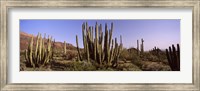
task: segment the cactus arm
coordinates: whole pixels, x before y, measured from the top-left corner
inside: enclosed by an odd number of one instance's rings
[[[173,64],[177,66],[174,66],[175,70],[178,70],[178,66],[177,68],[178,63],[177,56],[177,52],[173,44],[172,46],[173,54],[172,52],[173,56],[174,60],[173,59]]]
[[[169,52],[168,53],[168,49],[166,49],[166,53],[169,64],[170,67],[172,71],[180,71],[180,56],[179,52],[180,54],[179,44],[177,44],[177,52],[175,47],[176,46],[172,45],[172,50],[170,46],[169,48]]]
[[[32,36],[29,48],[29,59],[32,67],[33,66],[35,69],[35,64],[33,62],[33,56],[32,58],[33,54],[32,52],[33,50],[33,34]]]
[[[36,43],[35,53],[33,57],[35,63],[37,64],[38,60],[37,58],[38,58],[37,52],[38,54],[38,48],[39,36],[40,34],[38,32]]]
[[[85,45],[85,23],[83,23],[82,26],[82,34],[83,40],[84,52],[86,52]]]
[[[177,61],[178,70],[180,70],[180,48],[178,43],[177,45],[177,59],[178,63]]]
[[[40,39],[39,52],[39,58],[38,62],[40,62],[42,58],[42,42],[43,40],[41,34],[40,35]]]
[[[109,32],[109,46],[110,46],[112,38],[113,27],[113,23],[111,23],[111,30]]]
[[[171,61],[172,63],[171,59],[170,54],[168,50],[169,49],[166,49],[166,53],[169,64],[171,69],[173,68],[172,65],[172,64]]]
[[[111,65],[111,63],[113,60],[113,55],[114,51],[113,44],[113,38],[112,40],[111,49],[110,60],[109,65]]]
[[[28,52],[26,48],[25,53],[25,58],[26,62],[29,62],[28,56]]]
[[[86,51],[87,55],[87,61],[90,62],[90,53],[88,44],[86,44],[86,48],[87,52]]]
[[[80,60],[82,61],[81,55],[78,42],[78,36],[76,34],[76,41],[78,54]]]

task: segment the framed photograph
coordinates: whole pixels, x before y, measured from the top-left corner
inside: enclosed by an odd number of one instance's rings
[[[33,0],[29,1],[19,0],[0,0],[0,8],[0,26],[1,31],[0,35],[0,58],[1,78],[0,91],[20,90],[25,91],[34,90],[38,91],[45,90],[59,90],[63,91],[72,90],[143,90],[177,90],[200,91],[199,78],[199,47],[199,16],[200,4],[199,0],[176,0],[172,1],[166,0],[161,1],[155,0],[146,0],[142,1],[136,0],[131,1],[129,0],[105,0],[101,1],[87,0],[86,1],[80,0],[73,1],[69,0]]]

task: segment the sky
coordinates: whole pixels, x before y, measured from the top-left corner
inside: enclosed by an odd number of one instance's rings
[[[161,49],[165,49],[172,45],[173,44],[180,44],[180,20],[178,19],[172,19],[174,20],[167,19],[159,20],[161,19],[153,20],[30,20],[26,19],[28,20],[20,20],[20,31],[26,32],[26,33],[35,35],[35,37],[38,33],[38,32],[44,35],[44,33],[53,37],[57,41],[62,42],[66,41],[66,42],[76,46],[76,35],[78,35],[79,41],[79,47],[83,48],[82,37],[82,26],[83,22],[88,22],[89,26],[94,26],[96,22],[103,25],[102,28],[104,32],[106,22],[108,25],[108,29],[110,29],[112,21],[114,26],[113,35],[113,40],[115,37],[118,39],[118,43],[119,41],[120,35],[122,35],[123,46],[126,48],[137,47],[137,40],[141,41],[142,37],[144,40],[144,50],[147,51],[153,49],[154,45]]]

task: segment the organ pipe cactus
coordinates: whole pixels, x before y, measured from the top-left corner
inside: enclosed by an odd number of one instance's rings
[[[87,22],[82,24],[82,35],[83,39],[84,53],[88,61],[89,62],[94,61],[100,65],[115,66],[117,65],[117,62],[123,46],[122,43],[122,38],[120,35],[120,44],[117,43],[117,38],[115,38],[115,43],[114,40],[112,39],[113,27],[113,23],[111,23],[111,29],[109,30],[107,26],[107,24],[105,24],[105,35],[103,35],[102,28],[102,24],[98,25],[96,21],[95,28],[91,27],[93,26],[88,26],[88,24]],[[78,41],[77,42],[77,50],[79,54],[79,58],[81,58],[80,49],[79,51],[78,45]],[[95,29],[95,33],[93,33],[93,29]],[[76,37],[77,41],[78,39],[76,35]]]
[[[35,65],[33,61],[33,34],[29,42],[28,48],[29,49],[25,51],[25,53],[26,51],[25,56],[27,63],[28,64],[33,67],[35,67]]]
[[[180,51],[179,44],[177,44],[177,49],[173,46],[175,45],[172,45],[172,49],[170,46],[168,51],[168,49],[166,49],[166,53],[169,64],[172,71],[180,71]]]
[[[143,44],[144,40],[142,38],[141,40],[141,53],[145,52],[144,51],[144,42]]]
[[[158,52],[162,51],[157,47],[155,46],[151,51],[150,49],[150,53],[152,53],[154,55],[158,55],[158,57],[160,53]]]
[[[137,54],[140,55],[139,43],[139,40],[137,40]]]
[[[55,50],[56,52],[55,45],[55,38],[52,44],[52,54],[51,59],[53,59],[55,52],[56,54]]]
[[[47,45],[47,50],[45,47],[45,38],[44,40],[39,32],[36,39],[35,49],[34,47],[33,49],[34,43],[34,38],[32,34],[30,41],[29,42],[28,50],[27,48],[25,51],[25,58],[27,66],[34,67],[32,68],[43,66],[51,61],[49,60],[52,60],[53,56],[52,58],[53,53],[52,48],[53,50],[52,45],[52,36],[51,38],[49,37],[48,36]]]
[[[82,59],[79,47],[78,40],[78,36],[76,34],[76,41],[78,53],[78,56],[79,60],[83,61],[82,60]]]

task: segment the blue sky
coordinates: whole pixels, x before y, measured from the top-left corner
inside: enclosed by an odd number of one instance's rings
[[[109,24],[107,25],[109,29],[112,21],[114,25],[113,38],[118,37],[118,41],[121,34],[123,39],[123,46],[127,48],[134,47],[136,47],[137,43],[136,45],[138,38],[141,42],[141,38],[145,39],[144,40],[144,48],[145,50],[149,50],[153,48],[155,46],[159,47],[161,49],[165,49],[169,47],[170,45],[179,43],[180,45],[180,21],[179,19],[169,20],[170,19],[164,20],[159,20],[161,19],[157,20],[20,20],[20,31],[26,32],[26,33],[35,35],[36,36],[39,32],[43,34],[43,36],[45,32],[47,35],[51,35],[57,41],[70,43],[76,46],[76,35],[78,35],[79,41],[79,46],[83,48],[82,41],[82,23],[87,21],[90,26],[94,26],[96,22],[103,25],[103,32],[104,30],[105,23]]]

